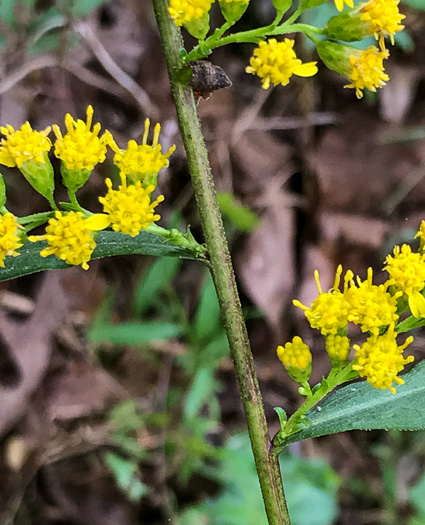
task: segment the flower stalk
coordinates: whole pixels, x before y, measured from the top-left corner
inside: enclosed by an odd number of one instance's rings
[[[177,112],[181,133],[185,147],[201,221],[211,261],[212,274],[217,293],[224,325],[227,335],[245,413],[256,466],[268,519],[269,525],[290,525],[290,521],[277,458],[271,451],[270,436],[255,370],[253,360],[234,275],[213,182],[210,166],[192,91],[178,81],[178,72],[182,65],[179,51],[184,47],[180,31],[169,17],[167,0],[153,0],[154,8],[166,58],[172,92]]]

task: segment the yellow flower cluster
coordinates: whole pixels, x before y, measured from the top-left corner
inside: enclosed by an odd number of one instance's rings
[[[23,245],[19,237],[19,229],[20,227],[14,215],[10,213],[6,213],[0,216],[0,266],[5,267],[4,260],[6,256],[19,256],[17,249]]]
[[[177,26],[181,26],[185,24],[190,23],[203,17],[210,9],[215,0],[170,0],[169,13]]]
[[[317,73],[317,62],[309,62],[303,64],[297,57],[293,48],[296,41],[286,38],[281,43],[272,38],[267,41],[260,42],[259,46],[255,49],[253,55],[250,60],[250,65],[246,67],[246,72],[259,76],[262,80],[262,85],[263,89],[268,89],[271,84],[286,86],[294,74],[303,77],[310,77]]]
[[[151,195],[155,188],[152,184],[144,189],[141,182],[137,181],[135,184],[127,185],[125,177],[121,175],[122,182],[117,191],[113,189],[112,181],[106,178],[106,183],[108,191],[105,197],[100,197],[99,201],[103,204],[104,212],[109,215],[111,222],[112,230],[133,236],[136,236],[141,230],[145,229],[152,223],[160,219],[160,215],[154,213],[154,208],[165,199],[161,194],[156,200],[151,202]]]
[[[28,121],[18,130],[16,130],[10,125],[0,128],[1,133],[5,136],[0,143],[0,164],[10,167],[16,167],[21,168],[23,164],[29,161],[44,163],[46,162],[46,155],[49,151],[52,145],[48,135],[51,130],[51,126],[42,131],[34,131]]]
[[[385,51],[384,38],[389,35],[392,44],[394,45],[394,35],[405,28],[400,22],[406,17],[400,13],[398,8],[399,0],[370,0],[369,2],[361,4],[360,12],[361,14],[361,20],[368,22],[371,26],[371,30],[379,42],[382,51]]]
[[[169,163],[168,158],[174,150],[174,145],[163,155],[159,142],[160,124],[156,124],[152,145],[147,144],[150,122],[146,119],[142,145],[130,140],[128,149],[119,149],[110,132],[106,130],[100,138],[100,123],[93,124],[93,108],[88,106],[85,121],[77,120],[67,113],[65,120],[67,133],[63,136],[58,125],[53,125],[56,141],[54,147],[54,155],[61,160],[63,181],[68,190],[71,201],[63,212],[58,210],[53,198],[54,181],[53,170],[47,154],[53,144],[48,137],[51,127],[41,131],[33,130],[28,122],[16,131],[10,125],[0,128],[5,137],[0,144],[0,163],[10,167],[18,167],[32,186],[49,200],[54,211],[46,227],[45,234],[27,237],[30,242],[44,241],[48,244],[40,250],[40,255],[44,257],[53,255],[72,265],[80,265],[86,270],[96,245],[95,237],[98,231],[111,227],[114,231],[133,236],[146,229],[161,217],[155,211],[155,207],[164,200],[162,194],[152,201],[152,194],[156,187],[156,178],[154,184],[146,182],[146,177],[157,177],[159,171]],[[85,183],[94,167],[105,160],[108,146],[115,152],[114,162],[120,170],[121,185],[114,191],[111,179],[106,179],[107,193],[99,199],[105,213],[92,214],[82,209],[75,197],[75,191]],[[0,266],[4,266],[4,259],[8,256],[19,256],[18,250],[26,240],[26,236],[16,217],[9,213],[0,214]]]
[[[339,369],[349,364],[350,350],[350,340],[346,333],[349,323],[356,325],[368,336],[362,345],[353,345],[354,356],[351,363],[352,369],[378,389],[388,389],[395,394],[394,384],[404,384],[398,375],[414,357],[403,357],[403,350],[414,340],[409,336],[400,347],[397,342],[397,326],[400,314],[409,309],[414,318],[425,317],[425,221],[423,221],[416,237],[420,238],[419,252],[414,252],[409,245],[395,246],[393,253],[387,256],[384,268],[390,277],[382,284],[373,284],[373,271],[369,267],[366,280],[354,276],[352,271],[348,270],[342,279],[342,267],[338,266],[333,285],[328,291],[323,292],[317,269],[314,274],[319,295],[309,307],[297,300],[293,301],[294,305],[302,309],[311,327],[320,331],[326,341],[326,349],[333,367]],[[308,355],[300,338],[294,338],[292,342],[278,347],[277,354],[287,370],[297,368],[299,377],[300,370],[311,369],[311,363],[302,360],[302,356]],[[290,376],[300,382],[291,371]],[[340,290],[341,280],[344,284]]]
[[[357,54],[350,55],[349,60],[350,71],[349,78],[352,82],[344,87],[355,89],[357,98],[362,98],[363,94],[362,90],[366,88],[374,92],[379,88],[383,87],[389,79],[389,75],[384,72],[383,60],[389,57],[388,51],[381,51],[374,46],[370,46],[364,51]]]
[[[144,182],[149,175],[156,174],[163,168],[168,167],[169,163],[168,158],[175,151],[175,146],[170,147],[168,151],[163,155],[162,148],[158,142],[161,127],[158,123],[154,129],[154,135],[152,145],[147,144],[150,125],[149,119],[146,119],[144,133],[141,146],[133,140],[129,140],[127,150],[122,150],[115,148],[116,153],[114,158],[114,162],[122,173],[134,181],[140,181]]]
[[[86,122],[80,119],[76,120],[68,113],[65,117],[65,125],[68,133],[63,137],[58,125],[53,125],[53,130],[56,136],[55,149],[55,156],[60,159],[68,170],[87,170],[92,171],[97,164],[105,161],[107,149],[107,145],[114,145],[112,134],[107,130],[100,139],[98,135],[102,126],[98,123],[91,129],[94,110],[92,106],[88,106]]]

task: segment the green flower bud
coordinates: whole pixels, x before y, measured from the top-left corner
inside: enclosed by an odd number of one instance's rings
[[[372,35],[373,31],[371,33],[371,24],[362,20],[359,15],[357,15],[353,12],[345,12],[331,18],[324,29],[324,34],[330,39],[348,41],[346,42],[359,41],[366,37]]]
[[[278,12],[283,14],[290,8],[292,4],[292,0],[272,0],[272,3],[275,8]]]
[[[202,17],[196,19],[189,22],[184,22],[184,26],[191,35],[199,40],[203,40],[206,36],[209,30],[210,25],[210,21],[209,12],[205,12]]]
[[[64,184],[70,191],[74,193],[86,183],[92,171],[85,169],[68,169],[63,162],[61,166],[61,171]]]
[[[219,2],[222,13],[227,22],[234,23],[238,21],[242,16],[245,12],[249,4],[249,0],[235,0],[231,1],[227,0],[220,0]]]
[[[44,196],[47,200],[52,201],[54,188],[54,175],[53,168],[46,152],[43,152],[43,162],[39,162],[34,160],[28,160],[21,165],[19,169],[31,186],[39,193]]]
[[[351,70],[349,63],[349,55],[359,53],[359,49],[350,46],[328,41],[322,41],[318,43],[317,48],[318,53],[321,59],[328,68],[347,78],[349,78]]]
[[[329,0],[302,0],[301,2],[301,6],[303,9],[307,9],[314,8],[323,4],[327,2]]]

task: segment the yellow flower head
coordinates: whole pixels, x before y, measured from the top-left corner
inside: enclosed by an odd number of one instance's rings
[[[297,58],[293,48],[295,41],[287,38],[280,42],[273,38],[260,42],[258,47],[254,51],[253,55],[250,60],[250,66],[246,66],[246,72],[259,76],[262,80],[262,87],[267,90],[271,84],[286,86],[293,74],[303,77],[309,77],[314,75],[318,72],[317,62],[302,63],[300,59]]]
[[[44,131],[34,131],[28,121],[17,131],[10,125],[0,128],[1,133],[6,136],[0,141],[0,164],[10,167],[16,167],[20,168],[26,161],[33,161],[41,163],[46,163],[47,153],[51,147],[51,140],[46,136],[50,133],[51,127],[47,127]]]
[[[344,335],[344,336],[332,334],[326,337],[326,351],[329,355],[332,366],[337,367],[341,367],[347,364],[349,356],[350,348],[350,341],[348,337]]]
[[[112,189],[112,180],[106,179],[108,191],[105,197],[99,197],[99,201],[103,204],[104,212],[109,215],[112,228],[115,231],[130,235],[135,236],[142,230],[147,228],[150,224],[160,219],[160,215],[154,214],[154,208],[165,199],[161,194],[155,201],[151,202],[151,194],[155,188],[152,184],[144,189],[141,182],[137,181],[135,184],[127,185],[124,177],[122,177],[122,183],[117,191]]]
[[[19,238],[19,228],[22,228],[17,222],[16,217],[10,213],[6,213],[0,216],[0,267],[5,267],[4,260],[6,256],[18,256],[19,254],[16,250],[23,245]]]
[[[354,3],[353,0],[334,0],[336,8],[341,12],[344,8],[344,4],[345,4],[349,7],[352,8],[354,7]]]
[[[107,146],[114,143],[112,135],[109,131],[105,131],[102,137],[98,137],[101,126],[98,122],[92,127],[93,107],[89,104],[86,114],[86,122],[80,119],[76,120],[68,113],[65,117],[65,125],[67,129],[67,133],[63,137],[59,125],[53,125],[53,129],[57,139],[55,143],[55,156],[61,160],[68,170],[85,170],[92,171],[95,165],[104,161],[106,156]]]
[[[425,299],[420,292],[422,291],[425,285],[425,254],[413,253],[409,245],[404,244],[400,247],[395,245],[393,252],[394,256],[388,255],[385,261],[386,266],[383,268],[389,273],[390,278],[387,282],[387,286],[394,286],[407,295],[410,309],[414,317],[425,316]]]
[[[349,58],[350,71],[349,78],[352,82],[344,87],[349,88],[355,88],[357,98],[362,98],[363,94],[362,90],[366,88],[374,92],[379,88],[383,87],[390,78],[384,71],[383,60],[388,58],[389,54],[388,51],[381,51],[373,45],[364,50],[352,55]]]
[[[181,26],[184,24],[189,23],[201,18],[204,15],[209,12],[214,1],[215,0],[170,0],[169,13],[177,26]]]
[[[361,15],[361,20],[365,21],[371,24],[372,30],[376,38],[379,42],[381,50],[385,51],[384,37],[389,36],[392,44],[394,45],[394,34],[404,29],[404,26],[399,23],[406,17],[400,13],[398,8],[399,0],[370,0],[366,3],[362,3],[360,11]]]
[[[145,119],[145,127],[142,144],[138,145],[135,140],[129,140],[127,150],[117,150],[114,159],[114,163],[119,167],[120,171],[134,181],[140,180],[143,182],[146,176],[159,173],[161,169],[169,165],[168,157],[175,151],[175,144],[164,154],[161,152],[162,148],[158,141],[161,128],[159,123],[155,126],[152,146],[147,144],[150,124],[150,119]]]
[[[88,263],[96,246],[96,243],[93,237],[93,232],[106,228],[110,222],[108,216],[101,214],[96,214],[86,219],[84,218],[82,213],[71,211],[65,215],[61,212],[57,211],[54,218],[50,219],[44,235],[34,236],[28,236],[29,241],[34,242],[46,240],[49,245],[40,252],[41,257],[46,257],[50,255],[54,255],[72,265],[77,265],[81,264],[83,269],[88,270]]]
[[[351,285],[346,291],[345,296],[350,305],[348,320],[355,324],[360,325],[363,332],[369,332],[378,335],[381,327],[390,325],[398,320],[397,309],[397,298],[401,296],[403,292],[397,292],[394,296],[387,292],[388,284],[372,285],[373,270],[369,267],[366,281],[362,282],[358,276],[356,284],[352,279]]]
[[[309,347],[304,343],[300,337],[296,336],[291,342],[286,343],[284,347],[280,346],[277,347],[277,353],[278,357],[284,366],[291,378],[295,380],[296,382],[301,383],[308,380],[311,374],[312,364],[312,356]]]
[[[389,389],[392,394],[396,394],[396,389],[392,386],[394,382],[400,385],[405,383],[397,374],[403,370],[405,365],[413,361],[413,356],[403,358],[403,350],[413,341],[413,337],[408,337],[402,346],[398,346],[396,340],[396,335],[392,324],[385,335],[374,335],[368,338],[362,346],[354,345],[356,356],[352,369],[357,371],[361,377],[365,377],[368,382],[375,388],[382,389]]]
[[[292,301],[294,305],[304,310],[305,315],[312,328],[320,330],[323,335],[337,334],[338,330],[347,326],[348,322],[349,308],[350,306],[344,295],[338,290],[343,266],[339,266],[336,273],[334,285],[329,292],[323,294],[317,269],[314,273],[317,287],[320,295],[314,301],[310,308],[304,305],[297,300]]]

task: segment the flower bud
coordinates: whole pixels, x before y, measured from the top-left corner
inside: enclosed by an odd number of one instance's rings
[[[249,4],[249,0],[219,0],[220,7],[223,15],[227,22],[232,23],[236,23],[242,16],[245,12]]]
[[[278,12],[283,14],[284,13],[290,8],[292,4],[292,0],[272,0],[272,3],[275,8]]]
[[[74,193],[84,185],[87,181],[92,171],[85,169],[68,169],[64,163],[62,163],[61,168],[61,172],[64,185],[72,192]]]
[[[341,40],[349,42],[362,40],[364,38],[373,34],[370,23],[365,22],[359,15],[352,12],[345,12],[331,18],[324,29],[324,34],[330,39],[337,40]]]
[[[299,336],[295,336],[291,342],[286,343],[284,347],[278,345],[277,352],[278,357],[293,380],[301,384],[308,380],[310,378],[312,366],[312,356],[309,347],[302,340]]]
[[[199,40],[203,40],[206,36],[209,30],[210,26],[210,21],[209,12],[205,12],[200,18],[194,19],[183,24],[184,26],[191,35]]]
[[[326,337],[326,351],[329,355],[332,367],[341,368],[347,364],[349,356],[350,348],[350,342],[348,336],[343,336],[331,334]]]
[[[32,187],[39,193],[44,196],[47,200],[52,201],[54,188],[54,175],[53,168],[46,152],[43,152],[43,162],[39,162],[35,160],[29,160],[23,163],[19,168],[21,172]]]

